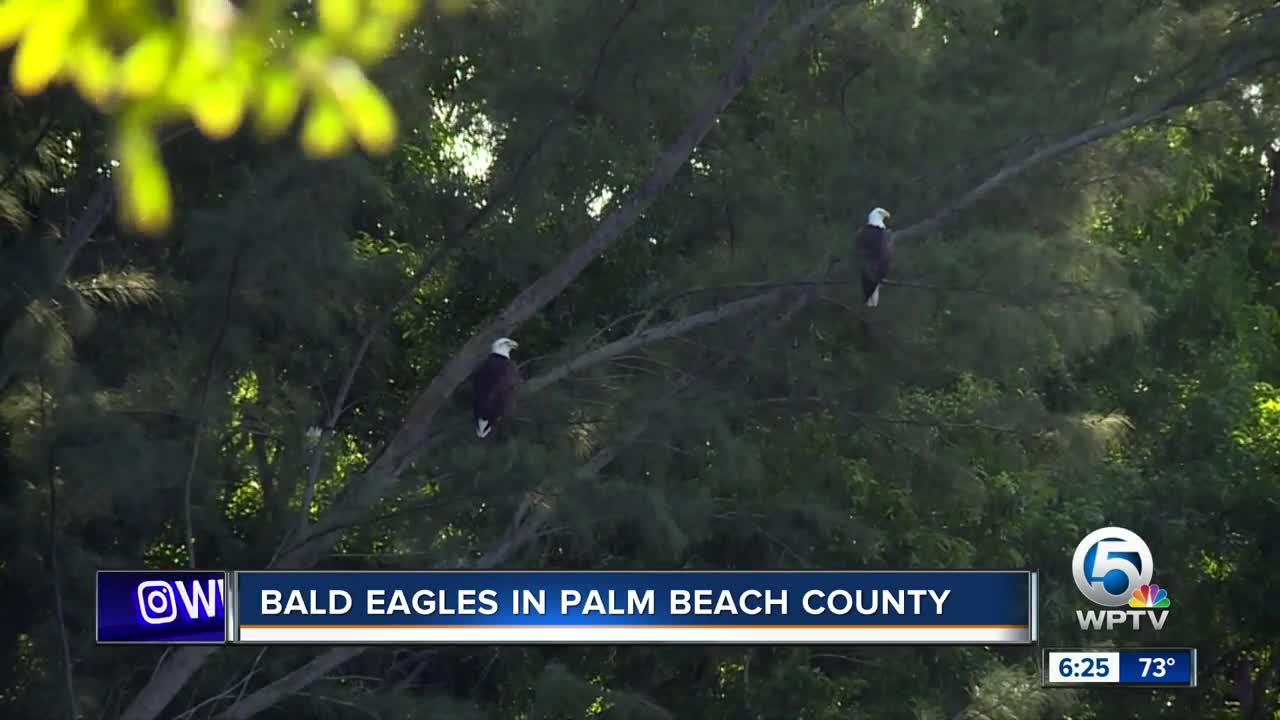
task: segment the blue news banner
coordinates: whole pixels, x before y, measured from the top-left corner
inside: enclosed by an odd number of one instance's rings
[[[700,571],[421,571],[387,572],[257,571],[229,573],[213,607],[192,602],[194,575],[174,572],[167,576],[100,573],[100,636],[100,641],[361,644],[620,644],[710,643],[739,644],[1030,644],[1036,640],[1036,575],[1030,571],[773,572]],[[222,617],[229,632],[219,637]]]

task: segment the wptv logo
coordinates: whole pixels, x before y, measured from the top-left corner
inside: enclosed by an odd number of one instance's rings
[[[1166,590],[1151,582],[1154,568],[1151,551],[1143,539],[1128,529],[1117,527],[1107,527],[1092,532],[1079,543],[1073,557],[1072,570],[1077,587],[1084,596],[1097,605],[1108,608],[1128,607],[1128,610],[1076,610],[1080,630],[1110,630],[1127,625],[1138,631],[1144,624],[1159,631],[1167,619],[1170,600]]]

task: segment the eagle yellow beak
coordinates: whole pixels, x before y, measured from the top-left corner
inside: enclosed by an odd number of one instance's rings
[[[518,349],[519,347],[519,343],[513,340],[510,340],[509,343],[510,347],[514,349]]]

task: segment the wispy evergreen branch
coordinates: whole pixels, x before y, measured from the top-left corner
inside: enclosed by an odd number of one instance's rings
[[[916,417],[892,416],[844,409],[830,397],[804,396],[806,397],[787,397],[767,398],[754,403],[761,405],[806,405],[839,409],[842,414],[852,417],[892,425],[907,425],[938,428],[977,430],[1027,437],[1038,437],[1049,430],[1033,431],[1025,430],[1014,427],[994,425],[976,421],[958,421],[932,417]]]
[[[3,190],[16,175],[23,165],[30,161],[37,153],[40,146],[48,135],[53,126],[53,115],[48,115],[43,121],[33,141],[21,152],[12,159],[5,172],[0,178],[0,190]]]
[[[119,273],[104,273],[85,280],[78,280],[68,283],[72,288],[88,301],[125,307],[156,301],[160,296],[158,285],[149,274],[137,272],[121,272]]]
[[[63,286],[75,260],[116,204],[111,178],[99,179],[91,192],[83,209],[64,237],[62,256],[58,262],[48,287],[55,288]],[[16,359],[12,359],[0,368],[0,391],[7,387],[18,367]],[[162,145],[169,143],[194,128],[177,130],[162,140]],[[35,303],[43,298],[29,298],[30,302]]]

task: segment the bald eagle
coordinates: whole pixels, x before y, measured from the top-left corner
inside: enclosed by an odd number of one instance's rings
[[[892,264],[894,249],[893,233],[886,227],[885,222],[891,215],[888,211],[877,207],[869,213],[866,224],[861,228],[857,238],[857,249],[861,259],[861,282],[866,307],[877,307],[879,302],[880,284],[886,279]]]
[[[517,367],[510,357],[511,350],[518,348],[518,342],[504,337],[493,342],[491,352],[473,375],[473,412],[476,425],[476,433],[479,438],[486,438],[497,425],[511,410],[520,379]]]

